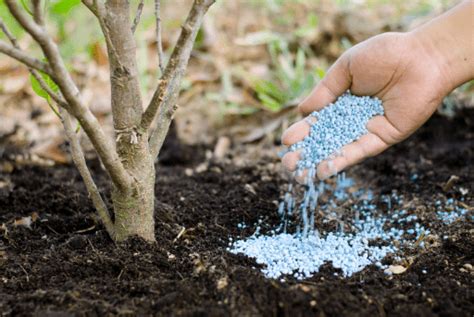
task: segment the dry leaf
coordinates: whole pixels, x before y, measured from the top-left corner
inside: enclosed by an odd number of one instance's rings
[[[31,229],[31,225],[33,221],[32,220],[31,216],[26,216],[28,217],[23,217],[19,219],[16,219],[13,224],[14,224],[15,228],[17,226],[23,226],[29,228],[27,229]]]
[[[385,271],[385,273],[400,274],[404,273],[407,269],[407,268],[401,265],[390,265]]]
[[[220,290],[221,290],[227,287],[228,285],[228,280],[226,276],[221,278],[217,281],[217,289]]]

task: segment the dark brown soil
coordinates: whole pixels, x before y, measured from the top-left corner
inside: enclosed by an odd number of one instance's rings
[[[472,316],[474,312],[474,290],[472,265],[474,261],[474,227],[472,221],[458,221],[448,226],[432,225],[434,200],[461,197],[461,187],[469,191],[464,195],[467,206],[473,206],[474,178],[474,110],[466,111],[452,121],[436,115],[414,137],[353,169],[350,173],[380,193],[388,193],[395,189],[406,198],[419,215],[423,224],[434,229],[433,242],[423,251],[407,252],[405,261],[411,265],[402,275],[389,276],[371,266],[347,279],[335,276],[329,263],[314,277],[303,282],[289,281],[285,283],[264,278],[252,260],[225,252],[229,237],[241,234],[237,229],[238,222],[254,223],[260,215],[271,223],[275,223],[276,204],[284,183],[279,168],[270,168],[277,158],[263,160],[247,167],[238,167],[210,162],[207,170],[190,176],[190,170],[205,160],[204,149],[168,146],[168,151],[186,153],[180,157],[167,153],[159,168],[156,194],[159,199],[156,230],[158,242],[152,246],[135,238],[123,245],[115,245],[95,219],[95,214],[75,167],[68,166],[15,168],[11,173],[0,174],[0,224],[5,223],[7,230],[0,228],[0,311],[2,315],[100,316],[109,315],[276,316]],[[13,225],[13,220],[36,213],[40,216],[29,228]],[[106,180],[97,162],[91,162],[100,187],[106,189]],[[441,189],[452,174],[460,178],[447,193]],[[415,172],[419,176],[415,182],[410,179]],[[182,226],[187,229],[178,238]],[[253,229],[249,228],[244,234],[250,234]],[[437,238],[446,235],[447,239]]]

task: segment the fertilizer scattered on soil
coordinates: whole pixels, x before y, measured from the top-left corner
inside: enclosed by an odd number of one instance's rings
[[[242,254],[255,259],[257,263],[265,265],[262,271],[268,278],[280,278],[284,276],[292,276],[297,279],[306,279],[318,272],[322,264],[331,263],[333,267],[342,271],[343,276],[348,277],[370,265],[374,265],[389,274],[388,265],[384,259],[388,254],[396,254],[406,246],[425,247],[421,238],[431,232],[419,223],[416,215],[402,208],[404,202],[403,197],[395,195],[375,197],[370,190],[361,189],[354,191],[354,180],[338,174],[335,187],[323,182],[315,185],[314,178],[317,164],[337,154],[343,146],[358,139],[367,132],[366,123],[373,117],[384,113],[381,101],[377,98],[359,97],[346,93],[321,111],[312,113],[311,117],[316,118],[316,122],[311,122],[310,133],[306,138],[290,147],[289,151],[302,150],[296,173],[306,169],[309,173],[301,196],[291,183],[278,208],[278,214],[281,220],[280,226],[266,234],[261,234],[261,222],[257,223],[255,233],[250,237],[242,240],[230,241],[228,251],[235,254]],[[468,210],[457,207],[454,200],[447,200],[445,204],[437,201],[437,215],[439,220],[446,224],[468,215]],[[315,227],[329,223],[337,223],[330,232],[320,231]],[[243,223],[239,223],[239,230],[248,226]],[[385,229],[389,223],[391,226],[390,230]]]
[[[388,266],[393,263],[384,262],[384,258],[390,254],[396,255],[406,247],[414,246],[419,241],[417,248],[424,248],[423,237],[430,234],[430,230],[419,223],[416,215],[401,207],[405,204],[403,197],[395,194],[388,196],[373,197],[370,190],[362,190],[351,192],[347,186],[342,190],[339,184],[334,191],[327,189],[333,198],[326,204],[321,206],[320,210],[324,215],[323,223],[327,222],[334,218],[336,213],[334,206],[340,205],[344,200],[359,201],[350,207],[353,217],[344,221],[344,227],[349,228],[346,232],[339,230],[329,232],[312,230],[305,235],[300,230],[292,234],[284,232],[282,226],[266,235],[260,234],[260,224],[255,224],[257,228],[256,232],[249,238],[229,243],[229,251],[235,254],[244,254],[249,257],[255,258],[257,263],[265,265],[262,271],[268,278],[280,278],[284,276],[291,276],[297,279],[304,279],[313,276],[324,263],[331,263],[334,268],[341,270],[343,276],[348,277],[370,265],[374,265],[389,274]],[[468,217],[469,213],[467,209],[457,207],[457,202],[449,198],[445,203],[437,203],[439,210],[453,210],[451,211],[439,211],[437,215],[440,222],[445,223]],[[352,179],[340,177],[340,182],[353,183]],[[389,223],[391,226],[390,230],[385,229]],[[336,191],[343,200],[337,198]],[[400,258],[395,256],[395,260]]]

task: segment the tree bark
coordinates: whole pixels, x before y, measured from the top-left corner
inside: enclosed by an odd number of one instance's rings
[[[109,37],[107,44],[110,69],[113,121],[116,134],[116,145],[118,154],[127,172],[131,175],[133,180],[130,188],[126,192],[115,187],[112,192],[112,198],[114,206],[115,220],[115,237],[117,241],[124,240],[130,236],[137,235],[149,241],[155,241],[154,228],[154,186],[155,176],[154,161],[151,156],[148,146],[148,134],[139,128],[143,111],[138,76],[136,60],[136,47],[130,19],[130,9],[128,1],[118,0],[108,0],[105,5],[105,11],[100,13],[103,20],[101,24],[104,34]]]
[[[154,164],[149,153],[146,158],[132,163],[133,169],[129,171],[135,177],[134,187],[129,192],[125,194],[121,191],[114,188],[112,191],[112,199],[114,207],[115,221],[115,241],[122,241],[131,236],[136,235],[148,241],[155,241],[154,224],[154,201],[155,197],[154,193],[155,173]]]

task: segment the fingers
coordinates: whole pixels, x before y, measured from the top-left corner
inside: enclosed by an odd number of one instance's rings
[[[301,150],[296,150],[298,151],[290,152],[286,153],[282,158],[282,163],[285,168],[289,171],[292,172],[296,170],[298,161],[299,161],[300,157]]]
[[[304,139],[309,133],[310,131],[310,126],[306,120],[301,120],[293,124],[286,130],[285,131],[282,136],[282,140],[281,140],[284,145],[289,146]]]
[[[380,138],[386,143],[390,145],[400,142],[404,139],[404,135],[388,120],[386,116],[374,116],[367,124],[367,130],[371,133],[375,134]]]
[[[295,172],[297,169],[297,164],[300,158],[301,150],[295,150],[297,151],[287,153],[283,156],[282,161],[284,168],[290,172]],[[306,184],[308,174],[308,170],[306,168],[305,170],[299,171],[294,174],[295,179],[298,183],[302,184]]]
[[[331,160],[327,160],[320,163],[317,169],[317,175],[319,179],[323,180],[338,173],[348,167],[356,164],[366,158],[374,156],[380,153],[389,147],[389,145],[376,135],[372,133],[368,133],[360,138],[356,141],[344,146],[341,150],[342,155]]]
[[[349,54],[343,54],[328,71],[326,75],[316,86],[310,94],[298,107],[301,112],[306,115],[316,110],[319,110],[335,100],[347,90],[350,88],[352,82],[349,67]]]

